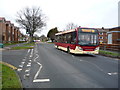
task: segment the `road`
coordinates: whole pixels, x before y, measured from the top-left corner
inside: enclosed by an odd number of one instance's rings
[[[37,43],[39,44],[36,44],[34,49],[24,50],[17,50],[7,51],[3,51],[3,61],[7,62],[17,67],[18,68],[16,72],[17,72],[20,77],[21,80],[24,88],[118,88],[118,59],[115,59],[98,55],[77,55],[69,54],[63,51],[56,49],[53,44],[41,43]]]

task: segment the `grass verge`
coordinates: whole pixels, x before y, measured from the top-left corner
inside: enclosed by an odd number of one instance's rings
[[[19,47],[13,47],[10,49],[15,50],[26,49],[33,49],[35,47],[30,47],[23,46]]]
[[[13,70],[9,67],[2,64],[0,64],[0,67],[2,67],[2,87],[3,89],[12,88],[20,88],[17,90],[21,90],[22,87],[18,76],[16,74],[14,70]]]
[[[35,42],[30,43],[24,44],[26,46],[34,46],[35,44]]]
[[[24,44],[21,46],[12,47],[11,50],[15,50],[28,49],[33,49],[35,44],[35,42],[31,42],[33,43],[28,43]]]
[[[102,50],[99,50],[99,53],[103,55],[115,57],[120,57],[120,54],[118,53],[111,52]]]

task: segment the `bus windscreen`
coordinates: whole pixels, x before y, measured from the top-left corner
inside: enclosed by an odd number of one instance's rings
[[[95,46],[99,44],[98,37],[98,33],[94,33],[97,31],[93,30],[88,30],[90,29],[86,30],[88,29],[83,29],[81,33],[81,29],[79,32],[78,37],[78,43],[79,45],[90,46]]]

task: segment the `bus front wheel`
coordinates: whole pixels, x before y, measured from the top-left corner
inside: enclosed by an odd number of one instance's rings
[[[67,53],[70,53],[70,50],[68,46],[67,51]]]

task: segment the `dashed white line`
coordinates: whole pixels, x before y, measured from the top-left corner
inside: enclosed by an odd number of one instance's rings
[[[108,75],[117,75],[119,73],[115,72],[109,72]]]
[[[21,62],[22,66],[25,62]]]
[[[30,76],[30,74],[25,74],[25,76]]]
[[[84,60],[79,60],[82,61]]]
[[[23,69],[19,68],[18,67],[17,71],[21,71]]]
[[[30,50],[30,48],[28,51],[29,54]]]
[[[26,61],[26,59],[23,59],[23,61]]]
[[[27,67],[30,67],[31,65],[32,64],[27,64]]]
[[[25,72],[29,72],[30,70],[31,69],[26,69]]]
[[[74,58],[74,55],[71,56]]]
[[[23,65],[19,65],[19,67],[23,67]]]

